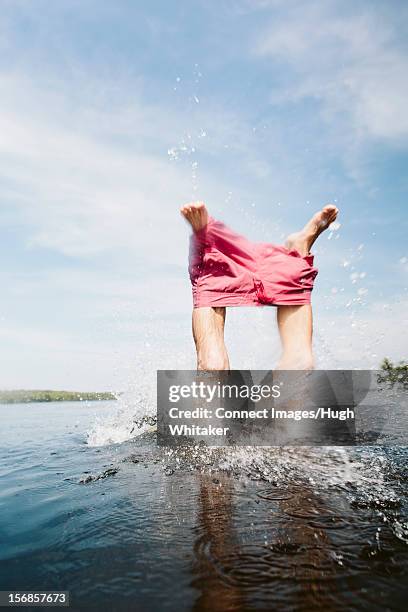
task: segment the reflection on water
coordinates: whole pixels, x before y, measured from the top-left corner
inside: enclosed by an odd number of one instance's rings
[[[371,514],[355,514],[347,501],[336,496],[328,499],[316,493],[311,486],[289,485],[284,489],[250,484],[243,490],[235,480],[227,476],[219,478],[199,474],[198,478],[200,486],[200,505],[198,520],[193,583],[201,592],[194,605],[195,610],[237,610],[266,609],[273,604],[280,609],[313,610],[352,609],[403,609],[403,586],[401,575],[405,574],[406,552],[403,546],[395,542],[395,538],[382,519]],[[393,603],[389,599],[390,583],[395,591]]]
[[[72,404],[63,406],[42,405],[1,407],[2,457],[0,467],[0,577],[1,589],[70,589],[74,609],[145,610],[394,610],[405,609],[408,561],[407,486],[407,453],[405,448],[301,449],[208,449],[197,446],[181,449],[158,449],[152,432],[124,444],[95,448],[84,444],[92,417],[89,407]]]

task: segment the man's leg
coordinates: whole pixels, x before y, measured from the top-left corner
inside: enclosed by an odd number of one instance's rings
[[[197,355],[197,370],[229,370],[229,361],[227,352],[224,341],[224,328],[226,312],[226,308],[222,307],[204,307],[193,309],[192,321],[193,335],[196,347]]]
[[[229,370],[229,361],[227,352],[224,341],[224,330],[226,311],[225,307],[204,307],[193,309],[192,322],[193,335],[196,347],[197,355],[197,369],[202,370]],[[181,213],[190,224],[194,232],[200,230],[208,223],[208,212],[203,202],[192,202],[181,207]]]
[[[292,369],[306,370],[314,368],[314,362],[312,348],[312,333],[313,329],[312,310],[311,305],[302,305],[298,306],[277,306],[277,321],[283,349],[281,358],[278,365],[278,369]],[[287,239],[286,244],[287,248],[296,249],[303,256],[308,255],[312,246],[321,233],[327,229],[337,218],[338,210],[334,204],[328,204],[318,211],[300,231],[290,235]]]
[[[312,246],[321,233],[325,231],[336,219],[338,214],[338,210],[336,206],[332,204],[328,204],[315,214],[301,230],[288,236],[286,243],[286,247],[290,249],[297,249],[302,256],[308,255]]]
[[[312,332],[313,328],[312,313],[312,309],[310,305],[301,305],[299,306],[279,306],[277,309],[277,321],[282,344],[282,354],[277,369],[286,370],[306,370],[313,369],[314,363],[312,348]]]

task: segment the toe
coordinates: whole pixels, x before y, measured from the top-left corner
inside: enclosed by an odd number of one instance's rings
[[[336,206],[332,204],[329,204],[324,206],[323,211],[328,212],[332,212],[336,210],[337,210]]]

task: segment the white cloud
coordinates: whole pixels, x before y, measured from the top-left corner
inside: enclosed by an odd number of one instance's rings
[[[406,336],[403,332],[407,327],[408,319],[405,313],[408,312],[408,301],[406,296],[393,296],[392,302],[378,301],[371,303],[360,309],[346,309],[343,314],[336,312],[335,315],[318,308],[315,329],[318,359],[318,366],[328,368],[358,368],[365,369],[378,368],[384,356],[396,361],[407,359],[407,347]]]
[[[268,175],[269,167],[258,155],[255,136],[245,121],[234,114],[211,106],[197,115],[181,113],[170,108],[147,105],[136,97],[130,102],[127,95],[121,105],[108,106],[86,91],[82,98],[67,85],[53,81],[36,85],[24,76],[1,74],[0,89],[3,93],[0,108],[0,152],[2,162],[0,170],[2,205],[0,219],[9,224],[11,216],[28,227],[31,245],[49,248],[69,256],[89,256],[113,249],[127,249],[134,255],[153,261],[185,263],[186,230],[177,211],[181,203],[197,197],[193,189],[196,181],[198,195],[219,206],[221,194],[226,195],[229,188],[199,165],[197,182],[193,177],[192,164],[197,158],[197,147],[200,154],[215,159],[228,147],[228,154],[238,156],[250,176]],[[180,160],[171,162],[167,152],[171,145],[180,151]],[[209,133],[200,139],[203,124]],[[96,83],[88,89],[99,91],[100,84]]]
[[[63,107],[60,112],[59,121],[47,118],[47,105],[41,113],[30,110],[15,112],[4,106],[0,118],[0,153],[3,159],[1,173],[9,185],[7,197],[32,230],[31,242],[70,255],[87,255],[122,246],[140,254],[146,249],[164,259],[169,248],[165,240],[169,225],[174,226],[174,233],[180,237],[183,229],[177,214],[177,205],[186,199],[190,189],[184,173],[167,162],[164,151],[162,156],[139,151],[131,151],[102,141],[107,135],[102,126],[98,136],[84,126],[78,125],[78,116],[70,117]],[[89,112],[87,122],[93,127],[99,116],[91,117]],[[32,100],[37,92],[27,87]],[[105,121],[114,121],[116,116],[112,113]],[[16,85],[16,92],[20,89],[21,83]]]
[[[290,103],[313,97],[321,106],[322,114],[328,122],[335,120],[339,126],[344,124],[344,118],[353,139],[381,139],[399,144],[406,141],[408,136],[408,117],[405,111],[408,98],[408,57],[404,43],[405,34],[400,25],[404,21],[405,9],[400,4],[398,10],[392,9],[392,13],[368,5],[362,10],[351,10],[339,2],[315,3],[296,2],[288,5],[284,13],[277,13],[270,25],[258,39],[255,45],[255,53],[277,61],[288,70],[283,86],[272,94],[272,100],[279,103]]]

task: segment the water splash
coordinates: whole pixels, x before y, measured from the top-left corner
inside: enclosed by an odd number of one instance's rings
[[[89,446],[96,447],[123,443],[144,433],[151,430],[151,425],[148,419],[154,416],[155,410],[155,385],[151,385],[140,383],[136,388],[120,396],[118,400],[119,406],[114,405],[112,413],[109,417],[97,418],[87,434],[86,441]]]

